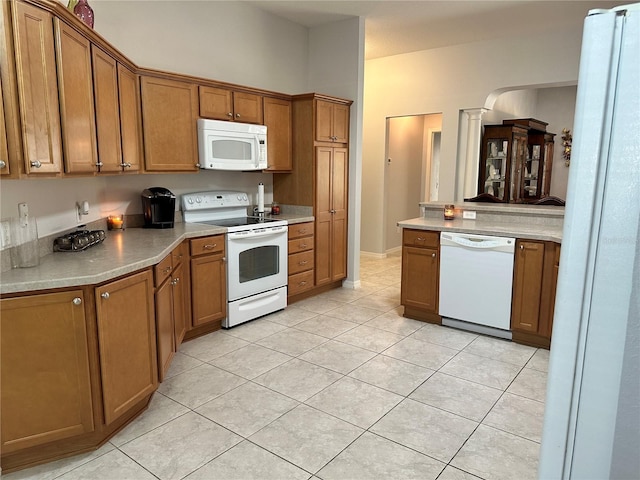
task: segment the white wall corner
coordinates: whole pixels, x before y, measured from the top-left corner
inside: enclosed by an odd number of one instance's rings
[[[479,157],[482,135],[482,115],[488,111],[486,108],[476,108],[472,109],[463,109],[460,125],[460,149],[462,160],[459,164],[461,169],[463,181],[462,198],[456,199],[461,201],[465,198],[470,198],[475,196],[479,193],[477,190],[478,178]]]

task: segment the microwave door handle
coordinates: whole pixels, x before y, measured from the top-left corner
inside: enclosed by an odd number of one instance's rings
[[[260,142],[258,134],[254,134],[255,142],[256,153],[255,158],[255,168],[258,169],[260,164]]]

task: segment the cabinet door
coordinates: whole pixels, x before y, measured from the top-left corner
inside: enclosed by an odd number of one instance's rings
[[[94,45],[92,49],[94,91],[95,101],[96,125],[99,166],[99,172],[120,172],[122,161],[120,115],[118,92],[118,74],[116,61],[110,56]]]
[[[238,92],[233,92],[234,120],[239,122],[261,124],[263,123],[263,109],[262,96],[253,94]]]
[[[341,148],[334,148],[331,176],[331,213],[332,217],[331,224],[331,280],[336,281],[347,277],[347,233],[348,227],[347,223],[348,181],[348,166],[347,149]]]
[[[153,295],[153,279],[151,271],[144,271],[96,288],[95,292],[101,369],[105,422],[108,426],[156,389],[158,380],[155,321]]]
[[[194,171],[199,170],[196,120],[198,116],[198,103],[197,86],[189,83],[144,76],[141,79],[143,131],[146,170],[151,172]]]
[[[60,111],[58,97],[52,15],[26,3],[14,2],[13,18],[14,24],[16,68],[24,152],[25,172],[32,174],[40,173],[45,174],[60,173],[62,169],[62,149],[60,119]]]
[[[437,302],[438,296],[438,250],[430,248],[405,247],[404,246],[402,254],[402,271],[401,294],[401,304],[405,306],[417,308],[436,314],[438,311],[438,306]]]
[[[264,98],[264,123],[267,127],[268,171],[292,171],[292,123],[291,102],[284,100],[269,98]]]
[[[7,136],[4,108],[4,99],[2,91],[2,87],[0,83],[0,175],[6,175],[10,174],[8,153]]]
[[[65,170],[68,173],[96,173],[98,165],[96,141],[96,135],[90,41],[75,30],[59,20],[55,18],[58,65],[58,79],[60,102],[60,112],[62,127]]]
[[[333,216],[331,212],[332,208],[332,192],[331,188],[332,178],[332,164],[333,148],[329,147],[316,147],[316,182],[315,186],[316,190],[315,201],[315,250],[316,260],[315,265],[316,285],[322,285],[330,282],[332,277],[331,268],[332,232],[331,232]]]
[[[233,103],[232,92],[227,89],[199,86],[199,112],[201,117],[222,120],[233,120]]]
[[[89,360],[83,296],[82,290],[4,299],[0,301],[1,359],[2,451],[8,453],[93,431],[94,427],[89,371]]]
[[[171,282],[172,288],[174,335],[174,345],[175,351],[182,342],[186,332],[187,320],[187,311],[186,309],[189,298],[188,282],[186,278],[184,264],[179,264],[173,271]]]
[[[142,147],[142,130],[140,112],[140,101],[138,76],[122,65],[118,64],[118,86],[121,132],[122,167],[124,172],[138,172],[141,168],[143,160]]]
[[[320,100],[316,100],[316,109],[315,118],[316,122],[315,139],[320,142],[333,142],[333,137],[332,123],[333,117],[333,108],[334,104]]]
[[[157,354],[158,370],[158,380],[162,382],[170,365],[175,350],[174,345],[173,305],[172,300],[173,286],[172,281],[169,277],[156,291],[155,298]]]
[[[349,136],[349,106],[344,105],[334,104],[333,109],[332,121],[333,141],[339,143],[347,143]]]
[[[191,259],[192,327],[196,327],[225,318],[226,314],[226,271],[223,255],[206,255]]]
[[[514,264],[514,276],[511,329],[532,333],[537,333],[539,323],[545,246],[543,242],[517,240]]]

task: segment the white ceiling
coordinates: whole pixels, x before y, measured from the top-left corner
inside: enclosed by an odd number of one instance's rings
[[[368,1],[329,1],[308,0],[286,1],[257,0],[248,2],[257,7],[307,27],[312,27],[357,16],[365,16],[365,58],[370,59],[422,50],[495,38],[522,35],[541,30],[555,30],[570,25],[581,24],[590,9],[611,7],[627,3],[623,0],[617,2],[593,0],[541,1],[517,0],[486,1],[482,0],[416,1],[388,0]]]

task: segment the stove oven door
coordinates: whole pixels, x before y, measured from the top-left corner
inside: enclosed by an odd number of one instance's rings
[[[227,283],[228,301],[233,301],[287,285],[287,226],[269,227],[227,234]]]

